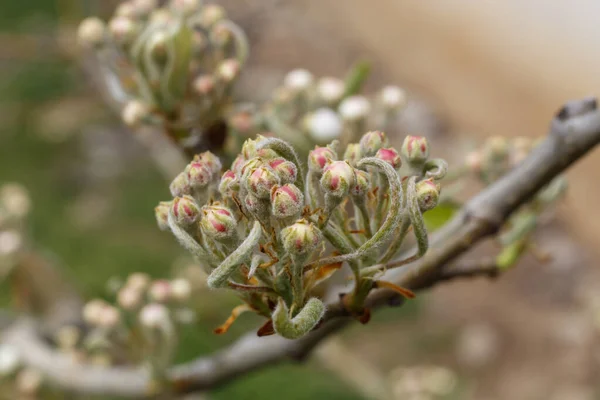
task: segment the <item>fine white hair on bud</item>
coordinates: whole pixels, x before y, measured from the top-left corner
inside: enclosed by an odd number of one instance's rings
[[[317,87],[317,92],[320,98],[327,103],[335,103],[339,102],[342,98],[344,94],[345,87],[344,82],[340,79],[332,77],[324,77],[318,80]]]
[[[321,144],[329,143],[331,141],[339,138],[342,132],[343,127],[342,122],[336,112],[329,108],[321,108],[306,116],[305,122],[306,128],[310,136],[316,143]]]
[[[304,69],[295,69],[289,72],[288,72],[284,79],[284,85],[289,88],[298,91],[303,91],[308,89],[312,85],[314,80],[314,76],[308,70]]]
[[[371,111],[371,105],[369,101],[366,97],[357,95],[346,98],[342,101],[339,106],[338,110],[343,119],[347,121],[353,121],[362,120],[368,117]]]
[[[385,87],[381,91],[380,96],[381,102],[384,107],[389,110],[397,110],[405,106],[407,102],[407,97],[405,91],[398,87],[399,86],[390,85]]]
[[[82,46],[91,47],[95,47],[100,45],[104,43],[106,31],[106,24],[100,19],[96,17],[88,17],[81,22],[78,28],[77,35],[78,41]]]

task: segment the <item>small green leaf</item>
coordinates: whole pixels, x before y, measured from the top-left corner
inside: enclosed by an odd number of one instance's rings
[[[430,232],[434,231],[440,228],[444,225],[454,216],[456,212],[459,208],[456,204],[448,203],[440,204],[433,209],[428,211],[423,215],[427,229]]]

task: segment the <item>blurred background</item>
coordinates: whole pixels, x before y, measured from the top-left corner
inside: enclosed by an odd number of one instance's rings
[[[407,133],[435,136],[433,154],[455,159],[468,141],[475,142],[492,135],[538,136],[546,133],[552,115],[567,100],[597,93],[600,82],[600,29],[596,23],[600,5],[596,0],[560,0],[419,2],[408,0],[252,0],[222,0],[230,16],[248,32],[252,48],[250,66],[245,71],[239,94],[242,98],[264,98],[290,68],[304,67],[319,75],[342,75],[358,59],[372,62],[371,86],[394,83],[408,89],[412,101],[403,116],[403,131],[387,132],[398,142]],[[305,365],[289,364],[255,372],[206,395],[216,399],[280,399],[282,391],[287,399],[404,399],[413,386],[424,385],[430,389],[425,399],[600,399],[600,276],[596,268],[600,229],[599,186],[600,152],[596,152],[569,171],[570,191],[555,220],[544,225],[536,240],[540,250],[552,256],[546,264],[529,255],[514,269],[497,281],[478,280],[439,286],[405,307],[379,311],[368,326],[354,326],[323,345]],[[64,268],[65,273],[88,298],[107,295],[106,282],[142,270],[156,277],[168,276],[190,263],[172,237],[156,229],[153,210],[158,201],[169,198],[167,183],[144,149],[103,102],[85,71],[73,36],[78,22],[87,15],[107,16],[118,1],[30,0],[1,2],[0,9],[0,182],[20,182],[30,192],[33,204],[28,230],[37,244]],[[212,293],[198,298],[199,321],[185,330],[178,360],[183,361],[211,352],[262,322],[245,314],[224,337],[212,333],[237,303],[233,296]],[[2,282],[2,303],[10,303],[9,286]],[[490,243],[476,251],[490,251]]]

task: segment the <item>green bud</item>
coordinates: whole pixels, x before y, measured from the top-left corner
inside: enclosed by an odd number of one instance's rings
[[[292,184],[287,184],[279,187],[274,187],[271,193],[272,214],[277,218],[287,218],[299,215],[304,205],[304,197],[299,188]]]
[[[179,226],[190,226],[198,220],[200,216],[200,210],[194,199],[190,195],[185,195],[181,197],[177,197],[173,200],[172,205],[171,211],[175,220],[174,222]]]
[[[188,174],[185,171],[176,176],[171,183],[169,188],[171,193],[173,197],[187,195],[191,193],[191,187]]]
[[[424,212],[435,208],[438,203],[440,192],[440,186],[432,179],[427,179],[421,181],[416,184],[416,191],[419,207],[422,212]]]
[[[155,209],[155,214],[158,227],[161,231],[165,231],[169,230],[168,218],[169,214],[169,210],[171,209],[172,203],[171,201],[164,201],[159,203],[159,204]]]
[[[370,189],[371,185],[370,179],[370,175],[365,171],[356,169],[354,170],[355,176],[355,184],[351,187],[350,194],[355,198],[361,199],[365,197]]]
[[[285,228],[281,232],[281,238],[285,251],[290,254],[296,256],[309,254],[316,250],[323,239],[321,231],[313,223],[308,221],[305,219],[300,219],[293,224]]]
[[[363,157],[373,157],[379,149],[389,146],[389,142],[384,132],[380,131],[371,131],[363,135],[360,141],[360,145],[361,151]]]
[[[408,136],[404,139],[401,151],[403,156],[409,164],[414,165],[422,164],[428,159],[429,155],[429,146],[428,142],[426,138],[421,136]]]
[[[351,143],[349,144],[348,144],[343,158],[347,161],[354,167],[357,163],[362,157],[362,152],[361,147],[359,143]]]

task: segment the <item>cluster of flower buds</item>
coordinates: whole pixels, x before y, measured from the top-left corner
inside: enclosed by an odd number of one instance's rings
[[[7,183],[0,186],[0,273],[3,277],[12,270],[19,261],[20,256],[25,246],[25,232],[26,218],[31,207],[31,203],[29,195],[26,189],[20,185],[15,183]]]
[[[143,359],[150,362],[157,373],[163,372],[173,357],[174,345],[177,339],[177,326],[192,322],[195,318],[195,313],[189,306],[193,288],[187,279],[179,278],[171,280],[153,280],[145,273],[134,273],[123,283],[114,288],[115,296],[115,305],[100,299],[90,300],[83,308],[83,319],[90,329],[84,332],[73,326],[63,327],[56,335],[55,341],[61,350],[74,355],[78,359],[101,365],[113,365],[124,362],[135,363]],[[140,335],[147,339],[141,342],[137,339]]]
[[[291,144],[281,139],[261,136],[247,140],[229,169],[220,174],[220,180],[214,179],[221,164],[215,161],[209,166],[200,166],[203,184],[196,187],[191,183],[190,165],[214,158],[209,152],[199,155],[171,185],[173,200],[160,203],[156,210],[158,225],[162,230],[170,230],[182,245],[202,262],[208,274],[207,285],[213,288],[227,288],[239,291],[247,309],[265,316],[271,321],[259,331],[262,335],[275,332],[287,338],[297,338],[307,333],[317,325],[326,308],[313,289],[346,262],[353,271],[356,286],[347,303],[350,310],[359,314],[363,308],[364,297],[374,286],[374,277],[385,267],[385,263],[397,257],[403,239],[412,227],[419,246],[419,255],[409,257],[399,263],[415,260],[426,252],[428,241],[422,214],[436,206],[440,191],[440,181],[446,173],[447,165],[442,159],[429,159],[429,144],[425,138],[407,136],[401,152],[391,147],[385,134],[380,131],[371,131],[361,137],[357,143],[349,143],[343,152],[337,139],[324,147],[315,147],[308,155],[308,170]],[[226,326],[240,313],[236,308]],[[293,84],[300,87],[300,75]],[[226,331],[225,325],[218,332]]]
[[[247,57],[248,45],[243,31],[228,19],[223,8],[215,4],[203,5],[201,0],[171,0],[160,8],[158,0],[130,0],[121,2],[108,24],[96,17],[90,17],[81,22],[78,32],[78,39],[82,45],[95,51],[109,93],[115,102],[122,105],[122,118],[128,126],[137,126],[143,124],[159,125],[175,140],[186,146],[196,143],[212,128],[222,123],[230,105],[233,86]]]
[[[513,266],[523,253],[531,242],[532,235],[538,225],[540,215],[562,198],[567,188],[567,182],[564,176],[559,176],[537,193],[531,201],[514,214],[499,235],[499,240],[503,248],[497,259],[499,266],[505,268]],[[507,138],[499,136],[495,136],[487,139],[481,147],[468,153],[465,157],[462,172],[474,176],[484,185],[489,185],[498,179],[524,160],[536,147],[539,142],[536,138],[523,137]]]
[[[398,113],[407,104],[406,93],[398,86],[386,86],[374,95],[366,97],[356,92],[356,83],[350,79],[344,80],[333,77],[315,78],[312,73],[304,69],[294,69],[286,75],[282,85],[274,90],[272,97],[254,116],[245,110],[232,118],[232,140],[238,137],[241,141],[264,130],[274,132],[279,137],[289,142],[303,155],[310,150],[309,144],[323,145],[337,139],[344,145],[356,140],[368,129],[389,129]]]

